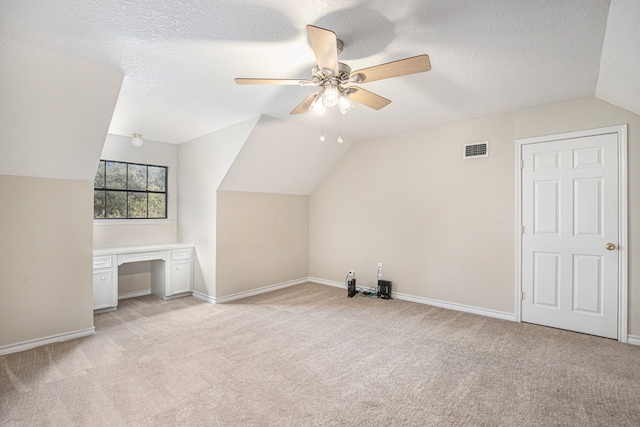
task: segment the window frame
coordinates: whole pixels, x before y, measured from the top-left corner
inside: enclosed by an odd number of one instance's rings
[[[107,222],[112,221],[120,223],[123,221],[132,221],[137,223],[141,223],[146,221],[161,222],[165,222],[169,220],[169,191],[168,187],[169,181],[169,167],[167,166],[108,159],[100,159],[94,182],[94,221],[103,221]],[[106,204],[107,192],[119,192],[125,194],[125,202],[126,216],[122,217],[108,217]],[[117,163],[125,165],[125,179],[124,188],[111,188],[107,187],[107,175],[106,171],[107,163]],[[129,165],[138,166],[143,166],[147,168],[146,173],[146,190],[141,190],[129,189]],[[146,217],[129,217],[129,195],[132,194],[146,194]],[[164,204],[164,216],[160,217],[149,217],[149,194],[163,194],[165,199]],[[149,167],[164,169],[164,191],[149,190]],[[104,203],[104,217],[95,217],[96,198],[95,197],[96,191],[100,191],[104,192],[103,205]],[[103,162],[104,173],[103,186],[99,188],[95,185],[101,162]]]

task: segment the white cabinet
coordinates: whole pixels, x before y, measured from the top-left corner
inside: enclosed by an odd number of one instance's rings
[[[186,292],[190,292],[192,290],[191,283],[191,260],[186,261],[172,262],[171,269],[171,294],[174,295]]]
[[[163,299],[179,296],[192,292],[192,272],[193,268],[192,257],[193,248],[184,248],[167,251],[169,252],[164,266],[160,264],[152,265],[152,276],[151,293]]]
[[[192,291],[193,269],[193,246],[185,244],[171,244],[140,247],[101,249],[94,251],[94,277],[93,281],[94,297],[94,310],[100,310],[99,312],[116,309],[118,302],[118,266],[127,263],[143,261],[149,261],[151,266],[151,294],[163,299],[189,295]]]
[[[93,310],[106,309],[115,309],[117,306],[117,267],[113,261],[113,256],[96,256],[93,260]]]
[[[183,293],[192,291],[192,272],[193,268],[192,255],[193,249],[191,248],[171,250],[171,265],[170,269],[171,291],[171,295],[177,295]]]
[[[112,288],[111,284],[112,274],[111,270],[95,270],[93,273],[93,306],[94,310],[103,308],[110,307],[112,303]]]

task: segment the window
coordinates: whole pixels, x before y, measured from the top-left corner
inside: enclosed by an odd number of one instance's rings
[[[94,219],[162,219],[167,218],[167,167],[129,163],[105,160],[100,160],[94,183]]]

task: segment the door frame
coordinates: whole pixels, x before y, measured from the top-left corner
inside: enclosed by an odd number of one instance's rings
[[[619,258],[618,267],[619,272],[618,279],[618,312],[617,329],[618,341],[625,343],[628,342],[628,195],[627,124],[615,126],[529,138],[516,139],[515,161],[516,177],[516,250],[515,311],[514,316],[516,322],[521,322],[522,286],[522,164],[522,149],[524,145],[551,142],[562,140],[607,134],[616,134],[618,149],[618,177],[619,223],[618,232],[619,236],[618,247]]]

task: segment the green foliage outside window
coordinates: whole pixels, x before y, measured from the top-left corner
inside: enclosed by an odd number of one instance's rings
[[[130,218],[141,219],[153,218],[151,219],[167,218],[167,168],[162,166],[145,165],[104,160],[100,160],[94,183],[94,219],[126,219]]]

